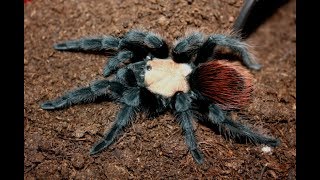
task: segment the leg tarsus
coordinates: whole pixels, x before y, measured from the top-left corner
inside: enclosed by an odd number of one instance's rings
[[[269,145],[274,147],[279,145],[280,141],[279,140],[264,136],[254,132],[247,127],[238,122],[232,120],[224,114],[222,110],[217,106],[213,104],[212,103],[209,107],[209,120],[212,124],[216,124],[223,128],[225,129],[223,129],[225,133],[228,133],[231,138],[240,137],[244,137],[246,138],[253,143],[264,144]]]
[[[202,153],[197,149],[192,150],[190,151],[192,155],[192,156],[194,159],[198,164],[202,164],[204,161],[204,159]]]
[[[203,156],[198,147],[195,136],[192,124],[192,117],[191,112],[192,111],[188,110],[183,112],[178,112],[176,113],[177,119],[179,122],[181,126],[183,133],[185,137],[185,141],[190,152],[195,161],[200,164],[203,163]]]
[[[125,89],[125,87],[119,83],[115,82],[111,82],[107,80],[100,80],[92,83],[90,86],[86,87],[79,88],[72,91],[68,92],[62,96],[54,100],[49,101],[45,102],[40,105],[41,108],[47,110],[62,109],[70,106],[75,104],[92,102],[98,98],[98,97],[105,96],[110,96],[111,98],[115,98],[121,95],[121,94]]]
[[[176,98],[174,108],[175,106],[175,112],[176,118],[180,125],[182,129],[183,133],[185,137],[185,141],[190,152],[195,161],[199,164],[203,164],[203,156],[201,152],[198,148],[192,123],[192,113],[190,109],[191,107],[191,102],[190,95],[188,94],[180,92],[176,94]],[[184,103],[184,106],[180,105]]]
[[[41,103],[41,108],[47,110],[62,109],[70,106],[74,104],[87,102],[91,102],[96,99],[96,95],[91,91],[90,87],[83,87],[67,93],[64,95],[54,100],[45,102],[42,105]]]
[[[124,129],[126,125],[134,119],[137,111],[135,107],[125,105],[120,111],[118,114],[116,119],[115,122],[112,127],[104,137],[104,138],[97,143],[92,147],[90,151],[90,155],[93,155],[100,152],[104,149],[111,145],[114,141],[119,133]]]

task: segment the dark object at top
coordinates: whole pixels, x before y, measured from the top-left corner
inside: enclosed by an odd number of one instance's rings
[[[245,38],[249,37],[251,33],[255,31],[260,24],[261,24],[270,16],[281,6],[288,2],[290,0],[245,0],[244,4],[241,9],[239,14],[235,22],[233,27],[236,31],[240,33],[243,38]]]

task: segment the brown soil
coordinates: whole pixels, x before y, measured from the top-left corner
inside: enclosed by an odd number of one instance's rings
[[[199,29],[207,34],[225,30],[231,26],[241,7],[243,1],[227,0],[220,1],[192,0],[185,1],[179,0],[138,0],[106,1],[102,0],[82,1],[72,0],[68,1],[58,0],[34,0],[25,4],[24,72],[24,131],[25,149],[24,153],[25,179],[152,179],[260,179],[296,179],[296,49],[295,0],[291,1],[280,9],[251,35],[248,40],[254,47],[258,58],[264,69],[258,72],[253,72],[256,79],[256,89],[254,93],[254,102],[242,113],[249,118],[246,122],[257,129],[280,139],[282,144],[268,153],[262,152],[262,145],[242,144],[227,140],[210,129],[200,124],[195,123],[196,133],[199,145],[205,156],[204,165],[197,165],[188,152],[179,126],[169,112],[151,121],[141,116],[132,124],[118,140],[106,150],[96,156],[89,156],[89,149],[111,125],[120,106],[112,102],[95,103],[75,106],[61,111],[44,111],[39,108],[39,103],[57,97],[66,91],[79,86],[84,86],[96,79],[102,79],[102,69],[107,60],[104,56],[79,53],[64,53],[55,51],[52,46],[55,42],[87,36],[108,34],[120,35],[133,28],[140,27],[160,33],[170,42],[179,37],[188,29]]]

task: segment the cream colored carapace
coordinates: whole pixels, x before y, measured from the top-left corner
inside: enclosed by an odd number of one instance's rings
[[[186,76],[191,73],[192,69],[188,64],[182,63],[176,63],[170,59],[153,59],[152,61],[148,61],[146,67],[148,67],[145,76],[145,84],[147,89],[154,93],[159,94],[166,97],[172,97],[176,92],[180,91],[184,92],[188,92],[190,88]]]

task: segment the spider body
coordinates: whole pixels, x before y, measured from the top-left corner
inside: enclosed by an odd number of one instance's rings
[[[78,39],[55,44],[54,49],[62,51],[106,51],[114,54],[107,62],[103,73],[106,79],[96,81],[87,86],[70,91],[55,99],[41,104],[42,109],[51,110],[65,108],[75,104],[92,102],[99,98],[106,98],[121,103],[122,107],[113,125],[101,140],[92,147],[89,154],[96,154],[111,145],[128,123],[134,120],[137,113],[144,112],[151,118],[155,117],[169,110],[174,114],[182,129],[188,149],[197,163],[203,163],[203,156],[197,144],[192,124],[193,119],[219,125],[220,129],[232,138],[244,137],[253,143],[259,143],[277,146],[279,141],[275,139],[258,134],[238,122],[231,119],[228,114],[230,110],[242,108],[249,103],[252,89],[252,77],[248,70],[238,64],[224,60],[216,59],[215,54],[216,45],[227,48],[239,56],[245,66],[257,70],[261,66],[254,63],[252,58],[246,47],[246,44],[242,42],[236,37],[219,34],[214,34],[207,37],[200,33],[196,32],[178,40],[170,52],[168,44],[158,35],[151,32],[137,30],[133,30],[121,37],[114,37],[110,36]],[[111,76],[115,71],[115,77]]]

